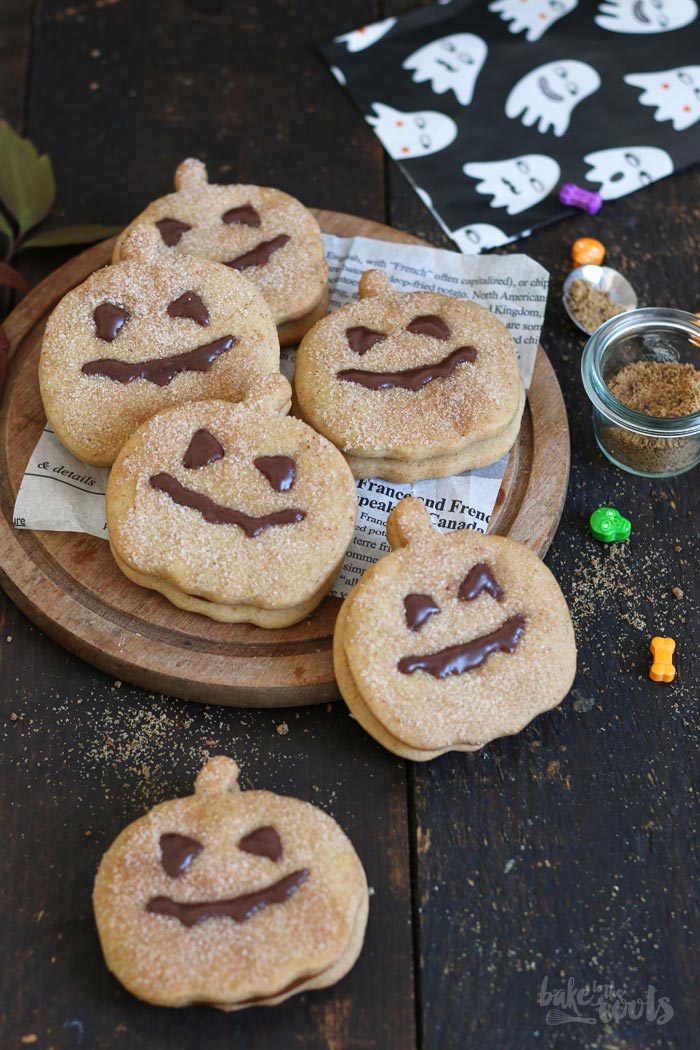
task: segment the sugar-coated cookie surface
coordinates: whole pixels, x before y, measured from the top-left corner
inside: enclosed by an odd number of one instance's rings
[[[271,314],[260,292],[242,275],[206,260],[169,253],[152,227],[139,226],[124,240],[121,263],[100,269],[62,299],[49,318],[44,335],[39,368],[41,394],[49,423],[65,446],[81,460],[94,465],[110,465],[125,441],[147,417],[168,406],[209,396],[236,401],[244,395],[253,374],[279,371],[279,342]]]
[[[384,271],[367,271],[360,280],[359,299],[318,322],[304,337],[297,355],[294,382],[300,415],[343,451],[356,477],[377,477],[406,482],[449,475],[497,461],[512,445],[518,433],[525,397],[513,341],[506,327],[487,310],[470,301],[434,292],[401,293],[393,290]]]
[[[295,994],[336,983],[354,965],[362,947],[368,912],[368,891],[364,871],[353,846],[334,820],[312,804],[266,791],[239,791],[237,763],[223,756],[210,758],[197,777],[194,795],[162,803],[123,830],[102,859],[96,877],[93,899],[96,923],[106,963],[118,980],[135,996],[157,1005],[178,1006],[202,1002],[228,1011],[252,1005],[274,1005]]]
[[[106,505],[110,542],[118,566],[136,583],[159,590],[175,605],[219,620],[251,622],[263,627],[285,627],[307,616],[330,589],[353,535],[357,511],[356,489],[350,470],[335,447],[298,419],[286,416],[292,395],[288,380],[279,374],[259,378],[246,400],[236,405],[220,401],[193,402],[153,416],[132,437],[119,454],[108,480]]]
[[[115,246],[114,260],[121,258],[124,239],[135,224],[148,223],[157,226],[164,244],[174,252],[198,255],[239,270],[259,288],[270,308],[284,346],[297,339],[327,310],[327,284],[328,270],[319,226],[314,217],[298,200],[277,189],[241,184],[219,185],[209,183],[205,164],[191,157],[179,165],[175,175],[176,192],[152,202],[128,227]]]
[[[428,510],[420,499],[405,498],[388,517],[387,537],[393,551],[367,570],[345,601],[337,621],[334,638],[334,666],[339,688],[352,713],[369,733],[392,752],[421,762],[451,750],[474,750],[496,738],[517,733],[537,715],[557,705],[571,689],[576,667],[575,639],[567,604],[553,575],[529,548],[508,539],[465,530],[442,535],[432,526]]]

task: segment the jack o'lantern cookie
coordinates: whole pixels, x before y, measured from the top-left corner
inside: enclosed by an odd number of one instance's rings
[[[378,477],[400,482],[441,477],[495,462],[510,449],[518,433],[525,397],[513,341],[506,327],[487,310],[470,301],[434,292],[396,293],[383,270],[365,272],[359,286],[360,299],[323,319],[304,337],[297,354],[294,383],[300,413],[306,421],[340,448],[357,478]]]
[[[465,530],[443,535],[431,524],[429,512],[418,498],[404,498],[389,516],[386,535],[393,551],[367,570],[341,607],[334,634],[334,668],[340,691],[359,723],[388,750],[416,761],[426,761],[448,751],[473,751],[501,736],[516,734],[539,714],[558,705],[572,685],[576,667],[576,646],[568,607],[555,578],[531,550],[508,539]]]
[[[337,449],[300,420],[287,416],[291,393],[288,381],[279,374],[261,378],[244,402],[235,405],[220,401],[196,401],[155,415],[135,433],[120,452],[109,477],[106,499],[107,520],[112,551],[119,567],[133,582],[158,590],[176,606],[226,622],[249,622],[271,628],[287,626],[307,617],[331,587],[353,535],[357,511],[356,491],[352,475]]]
[[[326,313],[328,308],[327,265],[319,226],[314,217],[298,200],[277,189],[241,184],[219,185],[209,183],[205,164],[191,157],[180,164],[175,175],[176,192],[152,202],[121,235],[114,248],[114,261],[121,257],[124,239],[134,224],[149,223],[157,228],[164,244],[175,253],[194,254],[222,263],[242,273],[256,285],[268,303],[278,329],[281,345],[289,345],[298,341],[307,329]]]
[[[161,409],[198,398],[241,399],[253,374],[279,371],[279,342],[269,309],[257,289],[241,275],[203,259],[172,255],[162,247],[158,234],[148,226],[135,227],[123,245],[121,262],[97,271],[60,301],[46,324],[39,368],[40,387],[47,419],[67,449],[84,462],[96,465],[111,465],[123,444],[142,422]]]
[[[240,768],[231,759],[218,755],[207,762],[197,777],[194,795],[162,803],[123,830],[101,860],[92,897],[97,927],[107,967],[133,995],[157,1005],[178,1007],[200,1002],[225,1010],[280,1003],[292,995],[337,983],[352,967],[361,951],[368,914],[368,890],[363,867],[349,839],[331,817],[309,803],[261,790],[241,791],[237,782]]]

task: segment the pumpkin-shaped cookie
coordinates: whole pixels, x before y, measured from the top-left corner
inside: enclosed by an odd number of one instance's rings
[[[239,791],[237,763],[223,756],[211,757],[197,777],[194,795],[164,802],[124,829],[103,857],[96,878],[93,898],[96,922],[107,966],[129,991],[148,1002],[172,1007],[202,1002],[225,1010],[280,1003],[291,995],[336,983],[353,965],[361,950],[368,913],[368,892],[364,871],[352,845],[335,821],[313,805],[266,791]]]
[[[304,423],[287,415],[291,394],[288,380],[279,374],[260,378],[245,401],[238,404],[216,401],[193,402],[153,416],[132,437],[119,454],[108,480],[106,503],[110,543],[118,566],[136,583],[159,590],[177,606],[227,622],[246,621],[265,627],[285,627],[306,617],[330,589],[353,535],[357,511],[356,491],[352,475],[338,450]]]
[[[243,276],[206,260],[169,254],[152,228],[143,226],[135,228],[124,242],[121,262],[97,271],[60,301],[46,324],[39,368],[41,393],[48,421],[65,446],[78,458],[93,465],[111,465],[122,445],[144,420],[163,408],[199,398],[212,397],[236,400],[243,396],[254,373],[279,371],[279,341],[269,310],[258,290]]]
[[[222,263],[242,273],[256,285],[268,303],[278,329],[281,345],[296,343],[308,328],[326,313],[328,305],[327,268],[320,229],[313,215],[298,200],[277,189],[243,184],[217,185],[209,183],[205,165],[197,159],[187,159],[178,166],[175,176],[176,192],[152,202],[128,227],[115,246],[114,261],[122,256],[124,238],[136,223],[149,223],[157,228],[164,244],[174,253],[194,254]]]
[[[440,477],[496,462],[512,446],[519,429],[525,396],[513,340],[504,325],[490,312],[472,302],[435,292],[394,292],[384,271],[367,271],[360,280],[360,299],[318,322],[303,339],[296,358],[295,389],[301,416],[343,451],[356,477],[378,477],[401,482]]]
[[[532,551],[515,541],[465,530],[442,535],[432,526],[428,511],[420,499],[405,498],[389,516],[386,535],[393,551],[367,570],[342,606],[334,634],[334,665],[339,687],[352,713],[370,734],[393,753],[421,762],[451,750],[472,751],[496,738],[517,733],[537,715],[557,705],[570,689],[576,669],[575,639],[567,604],[553,575]]]

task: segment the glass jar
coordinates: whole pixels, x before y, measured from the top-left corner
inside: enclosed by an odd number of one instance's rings
[[[690,364],[700,371],[700,319],[692,314],[668,308],[643,308],[626,312],[608,320],[595,331],[584,348],[581,365],[583,384],[593,407],[593,424],[597,443],[609,460],[624,470],[645,477],[664,477],[683,473],[700,463],[700,412],[682,416],[662,417],[645,414],[627,407],[608,390],[608,383],[624,366],[640,361]]]

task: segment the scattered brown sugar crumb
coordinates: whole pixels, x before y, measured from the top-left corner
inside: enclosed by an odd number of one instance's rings
[[[601,291],[588,281],[578,278],[572,282],[568,295],[568,300],[570,309],[577,321],[589,332],[593,332],[606,320],[621,313],[626,312],[626,308],[616,303],[609,293]]]
[[[680,417],[700,411],[700,373],[692,365],[673,362],[637,361],[622,368],[608,383],[609,391],[626,407],[651,416],[660,417]]]
[[[682,599],[684,596],[684,591],[680,587],[676,586],[672,588],[672,593],[674,597],[678,600]]]

